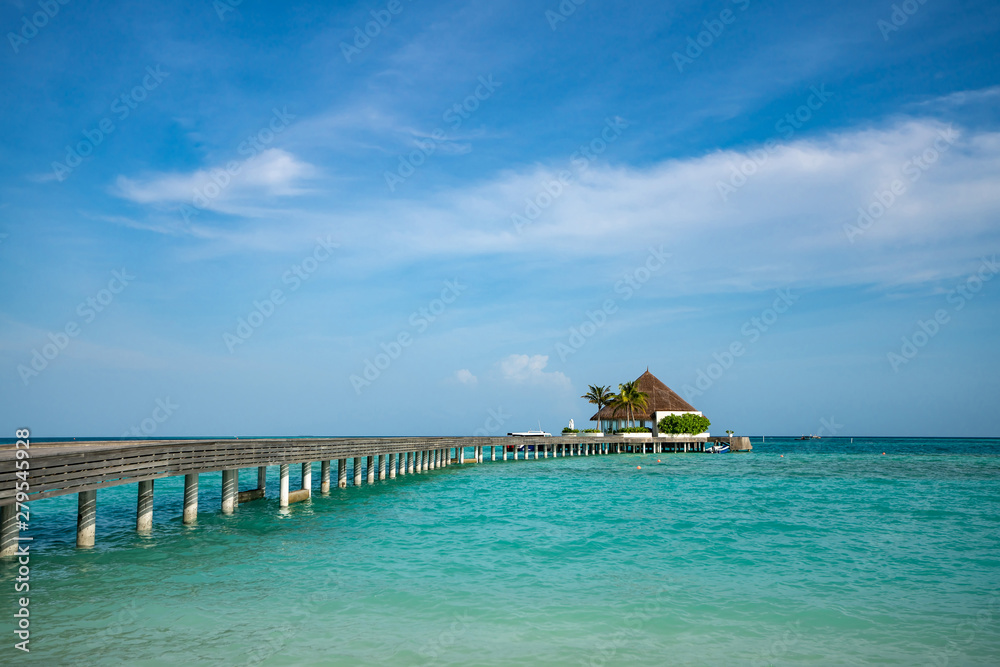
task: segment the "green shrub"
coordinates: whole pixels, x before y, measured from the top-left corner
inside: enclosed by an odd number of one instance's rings
[[[603,432],[598,429],[586,429],[582,431],[585,433],[601,433]]]
[[[568,427],[564,427],[562,431],[563,434],[574,433],[572,434],[579,433],[579,429],[571,429]]]
[[[651,429],[647,427],[626,427],[618,430],[619,433],[651,433]]]
[[[668,434],[689,434],[694,435],[707,431],[710,425],[710,420],[706,417],[690,413],[686,413],[679,415],[667,415],[658,422],[658,429],[661,433]]]

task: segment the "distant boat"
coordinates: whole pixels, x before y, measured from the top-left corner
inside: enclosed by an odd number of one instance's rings
[[[716,454],[721,453],[730,453],[730,445],[725,443],[718,443],[705,450],[708,453]]]
[[[506,435],[516,437],[536,437],[551,436],[551,433],[546,432],[539,430],[531,430],[533,431],[517,432],[510,432]]]
[[[822,439],[821,438],[821,436],[815,435],[811,435],[807,436],[803,436],[798,439],[799,440]]]

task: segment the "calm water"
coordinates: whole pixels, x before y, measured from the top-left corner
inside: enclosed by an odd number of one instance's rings
[[[459,466],[341,491],[278,512],[276,475],[269,478],[269,499],[243,505],[232,518],[218,514],[220,475],[202,475],[199,524],[191,529],[179,524],[183,479],[157,481],[154,535],[134,535],[135,485],[98,492],[98,547],[88,553],[75,551],[75,495],[37,502],[32,505],[31,654],[14,651],[9,613],[1,621],[0,664],[350,664],[380,662],[395,664],[857,664],[1000,665],[1000,440],[872,440],[803,442],[755,439],[753,455],[643,455],[625,455]],[[13,601],[13,567],[0,564],[0,590]],[[247,470],[243,488],[257,478]]]

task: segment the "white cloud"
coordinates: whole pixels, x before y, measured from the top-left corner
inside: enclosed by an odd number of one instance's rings
[[[475,386],[478,382],[478,378],[467,369],[461,369],[455,372],[454,376],[460,383]]]
[[[550,384],[568,387],[572,384],[568,377],[560,371],[544,372],[550,358],[546,355],[526,355],[512,354],[498,362],[498,366],[501,376],[505,380],[516,383],[539,384]]]
[[[232,213],[231,205],[235,202],[266,197],[298,195],[306,192],[299,184],[316,173],[315,168],[282,149],[266,149],[254,157],[238,163],[218,166],[189,173],[158,174],[136,179],[119,176],[113,189],[113,194],[140,204],[182,204]]]
[[[861,128],[781,143],[761,161],[760,146],[663,161],[644,167],[611,166],[611,152],[582,172],[573,170],[572,182],[519,233],[510,216],[525,213],[526,199],[536,199],[561,170],[572,169],[567,155],[548,164],[500,174],[453,189],[409,189],[409,197],[364,193],[345,206],[342,188],[312,209],[266,209],[268,190],[292,192],[307,166],[291,157],[275,163],[274,174],[259,181],[271,186],[241,188],[240,207],[226,200],[227,211],[244,211],[248,218],[240,228],[201,229],[209,243],[240,250],[283,249],[307,237],[337,229],[360,267],[391,266],[428,260],[445,261],[489,256],[497,259],[593,262],[595,281],[608,281],[606,270],[644,257],[647,246],[662,244],[673,255],[663,289],[678,294],[761,290],[785,286],[814,287],[874,285],[885,288],[953,279],[978,266],[980,253],[995,251],[1000,242],[1000,132],[957,128],[958,136],[915,181],[905,174],[914,157],[927,152],[947,126],[930,118],[899,118],[882,126]],[[190,194],[196,178],[191,175],[123,182],[122,191],[132,200],[155,202]],[[896,179],[906,188],[882,217],[852,243],[844,229]],[[760,163],[742,186],[722,198],[718,186],[756,155]]]

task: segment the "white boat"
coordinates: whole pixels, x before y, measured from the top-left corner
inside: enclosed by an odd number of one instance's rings
[[[730,453],[730,445],[725,443],[717,443],[706,450],[707,453]]]
[[[506,435],[516,437],[541,437],[546,436],[550,437],[551,433],[546,432],[539,430],[531,430],[533,431],[517,432],[510,432]]]

